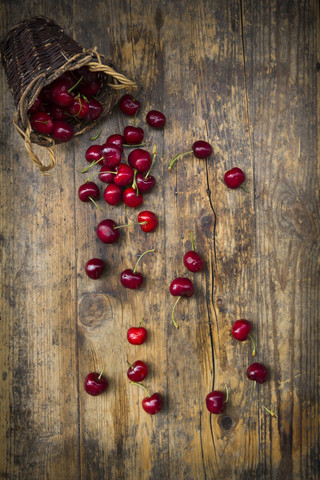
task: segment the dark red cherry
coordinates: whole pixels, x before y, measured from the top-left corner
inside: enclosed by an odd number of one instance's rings
[[[100,374],[96,372],[90,372],[85,379],[84,384],[85,391],[89,394],[93,396],[97,396],[104,392],[107,389],[108,385],[107,379],[100,372]]]
[[[144,380],[147,377],[148,373],[148,368],[146,364],[142,361],[138,360],[131,365],[130,366],[127,372],[127,377],[133,382],[140,382]]]
[[[109,205],[113,205],[113,206],[117,205],[121,202],[122,196],[122,192],[121,188],[117,185],[113,184],[109,184],[106,188],[104,192],[104,199]]]
[[[122,152],[123,150],[123,146],[122,146],[124,142],[124,136],[120,134],[113,134],[109,136],[106,141],[107,144],[113,144],[120,148]]]
[[[231,331],[233,337],[239,341],[245,341],[248,337],[251,331],[252,327],[251,323],[247,320],[243,319],[239,319],[233,323]]]
[[[105,183],[113,183],[113,181],[115,174],[111,172],[110,171],[109,167],[108,167],[105,165],[103,165],[100,170],[100,172],[98,176],[101,181]]]
[[[66,80],[57,78],[52,84],[50,91],[51,98],[53,102],[62,107],[68,107],[72,105],[74,101],[74,99],[73,95],[69,92],[70,86]]]
[[[65,108],[54,104],[51,104],[50,107],[50,113],[51,117],[55,120],[64,120],[68,118],[68,116],[65,112]]]
[[[121,161],[122,152],[121,148],[114,144],[113,144],[106,143],[101,146],[101,153],[104,158],[104,164],[110,168],[112,168],[118,165]]]
[[[217,414],[221,414],[225,411],[227,403],[225,394],[222,391],[216,390],[209,393],[206,398],[206,406],[210,413]]]
[[[139,193],[138,195],[135,189],[131,187],[128,187],[123,193],[122,198],[125,205],[131,208],[135,208],[139,206],[143,203],[143,196]]]
[[[116,172],[117,172],[114,178],[114,183],[117,185],[122,186],[126,186],[132,183],[134,175],[134,171],[133,170],[129,165],[122,163],[120,163],[116,168]]]
[[[119,229],[118,229],[116,224],[113,220],[109,219],[105,219],[107,220],[103,220],[98,224],[97,229],[97,235],[99,239],[100,240],[104,243],[107,244],[111,244],[117,241],[120,235]]]
[[[151,191],[155,185],[156,181],[154,177],[150,175],[146,176],[144,174],[138,173],[136,176],[136,183],[138,190],[142,193],[146,193]]]
[[[149,152],[143,149],[135,149],[130,152],[130,153],[128,157],[128,163],[139,172],[142,173],[146,173],[150,169],[152,162],[151,156]]]
[[[129,116],[134,116],[139,110],[141,106],[141,104],[139,100],[133,98],[133,96],[129,94],[126,94],[121,97],[119,104],[120,110],[124,113]]]
[[[91,145],[86,151],[85,157],[87,161],[91,163],[93,162],[97,162],[100,164],[98,165],[103,165],[103,160],[101,152],[101,146],[99,145]]]
[[[147,331],[144,327],[140,327],[141,323],[141,321],[138,327],[130,327],[127,332],[127,339],[130,344],[136,345],[140,345],[144,343],[146,341],[147,337]]]
[[[101,88],[101,82],[98,80],[96,80],[89,83],[82,83],[82,81],[78,87],[78,91],[83,95],[87,97],[91,97],[97,94]]]
[[[39,110],[42,104],[42,99],[40,94],[35,100],[31,107],[29,108],[27,113],[31,115]]]
[[[148,414],[153,415],[159,413],[163,408],[164,403],[162,397],[159,393],[155,393],[145,398],[142,401],[142,406],[143,408]]]
[[[64,82],[66,85],[69,90],[75,84],[77,80],[74,75],[74,74],[71,73],[71,71],[67,71],[65,72],[59,76],[59,80]]]
[[[105,264],[103,260],[99,258],[93,258],[89,260],[88,260],[85,265],[85,271],[88,277],[92,279],[98,279],[101,275],[105,267]]]
[[[268,371],[266,367],[262,364],[258,362],[255,362],[249,366],[247,370],[246,374],[249,380],[255,381],[260,384],[264,383],[267,379],[268,375]]]
[[[138,221],[140,224],[141,229],[145,232],[149,232],[154,231],[158,224],[158,220],[156,214],[150,211],[143,211],[138,214]]]
[[[184,256],[184,264],[189,271],[193,272],[197,272],[201,271],[204,267],[204,263],[200,255],[194,251],[192,250],[187,252],[186,252]]]
[[[100,117],[101,114],[103,109],[102,106],[98,100],[91,98],[89,98],[88,101],[89,106],[89,110],[86,120],[91,121],[89,122],[96,120]]]
[[[199,159],[203,159],[207,158],[211,155],[213,150],[211,145],[207,142],[202,140],[197,140],[199,141],[194,142],[192,146],[192,149],[195,156]]]
[[[62,119],[61,121],[54,121],[52,133],[51,131],[51,137],[55,140],[62,143],[63,142],[67,142],[73,138],[74,134],[74,130],[72,126]]]
[[[100,195],[99,189],[97,185],[93,182],[87,182],[85,183],[79,187],[78,192],[79,197],[82,202],[86,202],[91,200],[92,199],[96,200],[99,199]]]
[[[87,101],[86,101],[81,97],[75,97],[74,100],[73,104],[66,109],[69,115],[81,119],[85,119],[87,116],[89,112],[89,105]]]
[[[164,127],[166,123],[166,119],[165,115],[161,112],[156,110],[152,110],[147,114],[146,119],[147,123],[151,126],[155,128],[162,128]]]
[[[73,72],[76,74],[77,78],[81,78],[82,76],[82,81],[85,83],[89,83],[98,80],[98,76],[99,76],[98,72],[94,71],[91,71],[88,66],[84,66],[79,68]]]
[[[172,281],[170,287],[170,291],[171,295],[176,296],[192,297],[194,290],[193,284],[191,280],[185,277],[178,277]]]
[[[126,126],[124,130],[124,143],[126,144],[133,145],[142,143],[144,136],[144,131],[142,128],[133,126]]]
[[[125,269],[121,274],[121,278],[120,276],[121,283],[125,288],[132,289],[134,290],[139,288],[142,284],[144,279],[141,273],[137,272],[135,272],[131,269]]]
[[[235,189],[239,187],[245,180],[245,175],[243,171],[239,168],[235,167],[225,173],[224,177],[224,181],[227,186],[232,189]]]
[[[44,112],[38,111],[40,112],[36,112],[31,116],[30,121],[31,126],[35,131],[46,134],[50,134],[53,130],[53,121],[51,117],[51,116]]]

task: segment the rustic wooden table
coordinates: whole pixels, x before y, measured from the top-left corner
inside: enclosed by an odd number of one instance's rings
[[[97,240],[94,228],[102,218],[112,218],[120,224],[128,221],[123,207],[110,207],[101,200],[102,212],[79,201],[76,191],[85,178],[81,171],[92,132],[56,149],[56,167],[44,177],[28,158],[22,141],[12,125],[14,104],[1,68],[1,298],[0,479],[140,479],[319,479],[319,195],[318,156],[319,2],[309,0],[225,1],[76,1],[50,0],[43,2],[2,0],[1,36],[24,17],[37,14],[50,16],[84,47],[97,47],[143,88],[138,125],[144,126],[150,150],[155,143],[159,154],[153,171],[158,183],[153,193],[146,197],[143,208],[157,212],[160,222],[157,232],[147,235],[135,227],[121,232],[121,241],[108,247]],[[190,231],[194,232],[196,247],[207,263],[204,272],[187,275],[195,281],[195,295],[177,305],[176,318],[180,327],[177,331],[170,320],[174,300],[168,289],[173,277],[187,274],[181,258],[190,245]],[[252,321],[258,360],[269,366],[269,381],[256,387],[246,377],[246,368],[253,361],[250,342],[235,342],[230,333],[232,322],[241,317]],[[126,361],[145,360],[151,371],[143,385],[162,394],[166,403],[163,412],[151,417],[142,410],[143,390],[128,383]],[[120,272],[134,263],[138,254],[152,247],[159,251],[144,258],[140,266],[147,279],[141,291],[126,291],[119,283]],[[188,156],[168,173],[168,163],[174,154],[188,150],[196,139],[210,140],[215,152],[206,162]],[[109,390],[99,397],[91,397],[84,392],[83,381],[89,371],[101,369],[105,363]],[[213,388],[225,390],[228,385],[229,399],[224,415],[211,416],[205,406],[205,397]],[[224,172],[235,165],[245,170],[247,191],[227,189],[223,181]],[[128,327],[137,324],[143,317],[150,336],[140,348],[130,345],[125,338]],[[89,280],[83,271],[86,260],[99,255],[107,261],[107,272],[97,281]],[[101,139],[122,130],[129,120],[116,108],[112,116],[103,122]],[[168,123],[162,132],[145,127],[144,116],[151,107],[165,112]],[[272,417],[263,406],[275,411]]]

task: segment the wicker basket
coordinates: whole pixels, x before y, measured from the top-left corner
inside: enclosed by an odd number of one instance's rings
[[[54,165],[54,140],[45,135],[32,131],[27,113],[28,109],[32,106],[41,89],[52,82],[67,70],[74,70],[86,65],[90,70],[98,72],[102,86],[96,97],[103,107],[101,118],[109,113],[118,100],[119,96],[118,91],[124,88],[128,91],[136,89],[136,84],[117,71],[115,65],[109,60],[102,57],[95,48],[87,50],[82,47],[69,36],[52,20],[38,15],[24,20],[10,30],[2,41],[0,47],[3,64],[10,89],[14,98],[16,109],[13,119],[15,126],[24,139],[26,148],[31,158],[42,172],[50,170]],[[32,143],[47,147],[50,158],[50,165],[43,165],[32,149]],[[73,119],[73,127],[76,135],[80,135],[93,127],[97,121],[79,123]]]

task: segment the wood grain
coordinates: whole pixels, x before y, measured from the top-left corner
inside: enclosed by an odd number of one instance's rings
[[[269,0],[265,2],[205,0],[197,2],[87,1],[34,3],[27,0],[13,3],[2,1],[1,35],[22,18],[36,13],[51,17],[86,48],[96,46],[142,86],[142,110],[136,123],[144,128],[149,151],[156,143],[158,154],[153,171],[158,183],[139,209],[153,210],[159,217],[159,227],[155,233],[144,234],[137,225],[121,230],[121,241],[111,246],[98,241],[95,229],[102,218],[112,218],[119,224],[135,222],[137,212],[101,204],[102,212],[78,200],[77,188],[88,177],[80,172],[87,165],[84,156],[93,132],[57,148],[57,164],[49,176],[42,176],[27,157],[21,140],[11,124],[13,104],[1,69],[1,232],[1,299],[0,478],[7,479],[199,479],[319,479],[319,224],[319,7],[318,2]],[[253,359],[249,342],[239,343],[230,336],[230,327],[238,317],[252,321],[257,351],[255,359],[269,366],[269,381],[255,388],[244,373]],[[130,384],[126,376],[127,362],[145,360],[151,372],[143,383],[151,391],[159,391],[166,401],[163,412],[149,417],[142,409],[143,390]],[[180,301],[175,312],[179,330],[170,321],[174,300],[167,290],[174,276],[187,276],[195,282],[195,296]],[[146,280],[140,291],[127,291],[119,285],[121,270],[132,267],[140,253],[153,248],[158,251],[144,256],[139,267]],[[168,163],[174,154],[189,150],[193,142],[199,138],[212,142],[214,154],[205,162],[188,155],[168,173]],[[109,384],[108,392],[94,399],[85,393],[82,382],[89,371],[99,371],[104,365]],[[211,416],[205,406],[205,396],[213,389],[227,388],[231,397],[223,415]],[[190,231],[194,233],[196,248],[206,261],[205,271],[195,274],[186,271],[182,261],[184,252],[191,248]],[[247,191],[227,189],[222,179],[225,171],[237,165],[245,171]],[[100,143],[132,121],[117,110],[103,123]],[[92,282],[84,273],[84,262],[95,255],[105,259],[108,268],[100,279]],[[126,341],[126,330],[143,319],[148,332],[148,342],[137,348]],[[162,110],[168,118],[164,131],[157,131],[145,126],[145,115],[152,108]],[[273,418],[263,406],[277,413]]]

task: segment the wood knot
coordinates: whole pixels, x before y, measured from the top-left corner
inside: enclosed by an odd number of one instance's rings
[[[230,429],[232,425],[232,419],[228,416],[224,416],[226,417],[223,417],[221,421],[221,425],[224,430],[230,430]]]
[[[94,328],[99,326],[103,323],[107,321],[111,321],[113,319],[113,315],[112,306],[110,300],[106,294],[95,293],[86,295],[80,302],[79,309],[79,316],[80,322],[84,325],[88,327]]]

